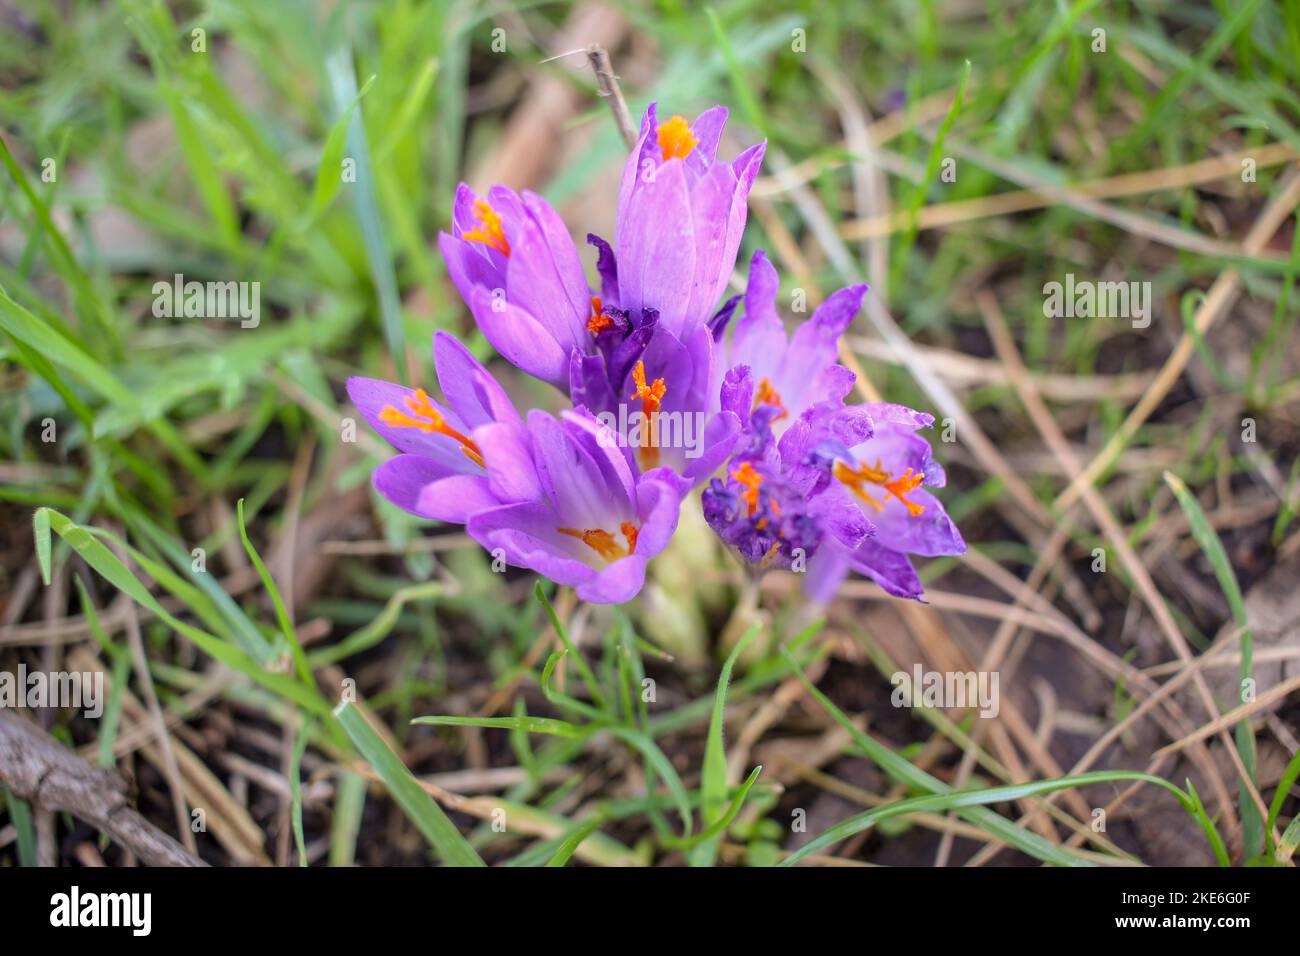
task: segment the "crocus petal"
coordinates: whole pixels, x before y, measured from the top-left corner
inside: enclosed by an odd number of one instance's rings
[[[554,208],[542,197],[530,191],[523,191],[523,202],[541,234],[548,252],[548,258],[556,273],[559,284],[580,327],[584,327],[591,310],[590,293],[581,259],[565,224]]]
[[[495,421],[502,421],[522,426],[522,420],[505,391],[486,369],[453,334],[440,330],[434,336],[433,354],[439,386],[448,403],[457,413],[466,425],[473,428]]]
[[[559,525],[553,508],[541,503],[523,503],[499,507],[476,513],[466,524],[466,532],[490,553],[500,549],[506,562],[512,566],[528,568],[562,585],[575,587],[589,580],[594,574],[593,569],[580,556],[585,546],[580,540],[557,533]]]
[[[486,288],[477,287],[471,291],[469,303],[479,327],[488,340],[507,361],[533,376],[562,389],[567,379],[569,348],[562,348],[550,331],[532,315],[503,298],[494,296]]]
[[[602,238],[590,232],[587,237],[588,243],[597,249],[597,271],[601,279],[601,294],[604,306],[620,306],[617,260],[611,246]]]
[[[543,494],[533,458],[531,440],[523,426],[506,423],[492,423],[475,429],[472,436],[482,453],[485,461],[489,486],[499,503],[505,503],[540,500]]]
[[[450,477],[452,473],[432,459],[416,454],[402,454],[383,462],[373,473],[372,484],[377,492],[399,508],[425,518],[437,518],[437,515],[421,508],[420,497],[426,487],[433,483]]]
[[[669,160],[647,172],[648,179],[637,186],[634,199],[626,208],[620,207],[616,235],[619,260],[620,306],[630,312],[649,307],[658,309],[660,326],[675,334],[679,333],[686,314],[689,291],[693,284],[696,265],[696,252],[690,201],[684,165],[680,160]]]
[[[853,552],[849,560],[852,568],[869,577],[887,592],[899,597],[919,600],[925,590],[912,564],[905,554],[891,550],[877,543],[875,539],[868,539]]]
[[[730,411],[721,411],[712,416],[705,427],[701,451],[697,458],[687,457],[683,477],[695,482],[702,481],[714,472],[732,452],[742,432],[741,420]]]
[[[617,560],[601,571],[592,573],[590,577],[576,587],[576,596],[581,600],[595,604],[620,604],[632,599],[641,589],[644,583],[647,561],[638,554],[631,554]]]
[[[501,501],[491,488],[487,476],[456,475],[428,483],[420,490],[413,507],[406,509],[414,513],[448,523],[464,524],[477,512],[500,506]],[[392,459],[386,466],[400,459]]]
[[[455,473],[481,473],[481,469],[464,454],[459,443],[448,436],[424,430],[418,427],[401,427],[389,425],[382,421],[380,416],[384,408],[390,406],[404,414],[411,411],[406,403],[407,398],[416,394],[413,389],[380,380],[357,376],[349,378],[346,386],[349,397],[372,428],[398,451],[427,457],[441,466],[444,474]],[[430,399],[431,406],[443,416],[449,426],[463,434],[469,429],[452,410]]]
[[[835,597],[840,587],[849,574],[850,568],[848,554],[831,546],[820,550],[809,560],[803,581],[804,594],[814,603],[820,605],[829,604]]]

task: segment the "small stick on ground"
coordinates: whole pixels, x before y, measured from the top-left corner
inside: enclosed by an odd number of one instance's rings
[[[636,130],[616,76],[613,71],[608,53],[600,44],[593,44],[587,48],[588,59],[596,78],[600,95],[608,100],[621,135],[629,149],[633,148],[638,138]]]
[[[70,813],[106,833],[150,866],[202,866],[207,865],[127,805],[126,784],[117,774],[91,765],[33,724],[13,714],[0,713],[0,779],[16,796],[48,811]]]

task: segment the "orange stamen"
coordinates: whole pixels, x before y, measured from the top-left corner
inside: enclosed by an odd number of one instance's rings
[[[921,485],[924,475],[915,475],[912,467],[897,478],[892,478],[888,471],[881,468],[881,463],[878,458],[874,467],[862,464],[855,469],[843,462],[836,462],[833,469],[834,476],[850,488],[854,495],[877,511],[883,511],[885,502],[892,496],[905,506],[912,517],[920,516],[926,508],[906,499],[906,495]],[[877,499],[866,490],[864,484],[872,484],[884,488],[886,493],[883,501]]]
[[[748,506],[748,513],[751,517],[758,508],[760,489],[764,478],[757,473],[750,462],[743,462],[739,467],[731,472],[731,477],[746,488],[741,497]]]
[[[658,126],[657,137],[664,161],[675,158],[685,159],[700,140],[692,133],[685,119],[678,114]]]
[[[754,408],[761,404],[768,404],[776,406],[781,409],[781,413],[775,416],[771,421],[777,421],[788,417],[789,413],[779,393],[772,385],[769,378],[765,377],[760,381],[754,403]]]
[[[402,411],[391,405],[384,406],[379,413],[379,420],[390,427],[399,428],[413,427],[428,433],[440,434],[459,442],[463,454],[480,467],[484,467],[484,461],[480,450],[474,441],[448,425],[444,417],[434,408],[428,394],[422,389],[416,389],[414,393],[405,396],[405,402],[411,414]]]
[[[483,226],[464,233],[462,238],[468,241],[483,243],[495,249],[505,256],[510,256],[510,247],[505,235],[500,217],[484,199],[476,198],[473,204],[473,213]]]
[[[639,532],[639,528],[631,522],[622,522],[620,528],[628,543],[628,552],[630,553],[635,551],[637,541]]]
[[[916,517],[925,512],[925,507],[907,500],[904,496],[921,485],[924,476],[914,474],[912,468],[908,468],[906,472],[897,479],[883,484],[887,492],[886,501],[890,494],[905,505],[911,516]]]
[[[633,372],[633,377],[636,388],[630,399],[640,399],[642,404],[641,412],[647,419],[649,435],[644,447],[639,450],[639,455],[643,468],[655,467],[659,460],[659,453],[657,437],[657,416],[663,398],[666,393],[666,386],[663,378],[656,378],[653,382],[648,384],[643,360],[638,360]]]
[[[581,530],[569,528],[558,528],[557,532],[579,539],[607,561],[613,561],[630,554],[635,550],[636,542],[639,529],[631,522],[623,522],[619,528],[628,543],[626,548],[619,544],[612,533],[599,528]]]
[[[612,327],[613,323],[612,318],[604,313],[601,297],[592,296],[591,301],[593,312],[587,323],[587,330],[594,335]]]

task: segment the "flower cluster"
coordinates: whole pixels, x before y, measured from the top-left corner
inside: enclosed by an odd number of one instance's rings
[[[868,287],[855,285],[834,293],[789,337],[777,309],[778,274],[761,250],[752,257],[745,293],[720,302],[734,268],[747,215],[747,198],[765,151],[761,142],[727,163],[716,157],[728,111],[715,106],[690,123],[678,115],[660,123],[651,104],[624,169],[618,201],[615,246],[590,234],[601,289],[593,295],[578,251],[559,214],[540,196],[496,186],[480,197],[462,183],[455,198],[450,233],[439,234],[439,247],[454,283],[488,342],[511,364],[564,392],[572,406],[557,417],[535,409],[522,416],[495,378],[453,335],[439,331],[433,343],[440,402],[425,391],[360,377],[348,380],[348,394],[372,427],[400,453],[375,470],[374,486],[385,498],[415,515],[464,525],[469,536],[507,563],[539,572],[594,603],[623,603],[641,590],[648,561],[668,546],[682,501],[700,484],[703,515],[719,537],[749,564],[806,572],[810,594],[827,601],[851,568],[895,595],[919,599],[923,589],[907,555],[961,554],[965,543],[937,499],[925,487],[942,487],[945,475],[917,430],[932,425],[932,417],[899,405],[846,403],[855,376],[837,361],[838,340],[857,312]]]

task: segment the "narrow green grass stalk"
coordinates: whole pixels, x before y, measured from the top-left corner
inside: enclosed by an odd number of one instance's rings
[[[706,829],[723,816],[726,810],[727,772],[724,738],[724,720],[726,695],[734,666],[743,650],[761,630],[761,624],[756,623],[742,636],[726,659],[719,675],[706,743],[701,780],[701,822]],[[710,866],[714,863],[720,839],[707,839],[700,843],[690,855],[689,860],[693,866]]]
[[[15,829],[19,863],[22,867],[35,867],[37,863],[35,829],[31,811],[27,803],[16,796],[6,787],[0,786],[5,796],[9,817]]]
[[[306,721],[301,723],[295,739],[289,771],[290,777],[292,826],[300,867],[306,867],[308,863],[305,844],[301,782],[301,766],[308,740]]]
[[[1019,800],[1033,796],[1041,796],[1065,789],[1106,782],[1139,781],[1156,785],[1172,793],[1190,813],[1193,805],[1192,798],[1175,786],[1156,776],[1131,771],[1099,771],[1049,780],[992,788],[950,792],[904,799],[888,805],[874,808],[853,816],[820,834],[781,862],[780,866],[790,866],[806,857],[891,818],[909,814],[927,812],[938,813],[965,808]]]
[[[405,338],[396,276],[385,234],[373,177],[373,171],[362,113],[359,109],[352,114],[347,141],[350,156],[356,161],[355,201],[357,213],[376,291],[384,337],[394,364],[398,383],[405,383],[408,375]],[[353,69],[351,51],[344,45],[327,58],[327,68],[336,111],[341,115],[359,96]]]
[[[283,599],[278,588],[258,552],[248,537],[244,513],[244,499],[240,498],[237,503],[237,522],[240,535],[245,551],[255,568],[264,587],[272,600],[280,629],[288,644],[300,679],[305,686],[314,688],[315,684],[313,675]]]
[[[917,767],[864,733],[812,683],[787,649],[783,647],[782,652],[791,668],[804,686],[835,721],[847,730],[861,751],[888,774],[917,790],[939,795],[951,792],[951,787]],[[998,814],[981,807],[966,807],[958,810],[959,815],[1019,850],[1038,859],[1064,866],[1093,866],[1093,862],[1065,850],[1036,834],[1021,828]]]
[[[603,710],[607,705],[604,695],[590,667],[583,656],[578,652],[567,634],[567,630],[560,621],[539,580],[534,586],[534,594],[542,604],[556,632],[567,651],[571,653],[574,663],[596,706]]]
[[[565,737],[576,737],[588,735],[584,729],[566,721],[550,718],[526,716],[520,717],[470,717],[448,716],[425,716],[412,719],[410,723],[439,726],[466,726],[499,729],[515,729],[530,733],[537,733]]]
[[[598,815],[583,823],[571,834],[563,840],[551,859],[546,863],[546,867],[564,867],[583,842],[601,826],[604,820]]]
[[[1240,692],[1244,692],[1248,682],[1253,682],[1253,638],[1242,594],[1231,564],[1219,538],[1197,500],[1177,476],[1166,470],[1164,480],[1173,492],[1188,520],[1191,532],[1213,568],[1217,581],[1227,600],[1240,635]],[[1258,808],[1248,792],[1244,781],[1239,781],[1239,801],[1243,835],[1243,854],[1248,859],[1264,850],[1263,821]],[[1256,744],[1249,720],[1241,720],[1234,729],[1235,742],[1242,761],[1252,782],[1256,782]]]
[[[485,866],[484,861],[457,829],[439,806],[418,784],[412,774],[369,724],[353,703],[344,700],[334,711],[334,716],[363,757],[377,772],[394,798],[425,837],[445,864],[455,866]]]

